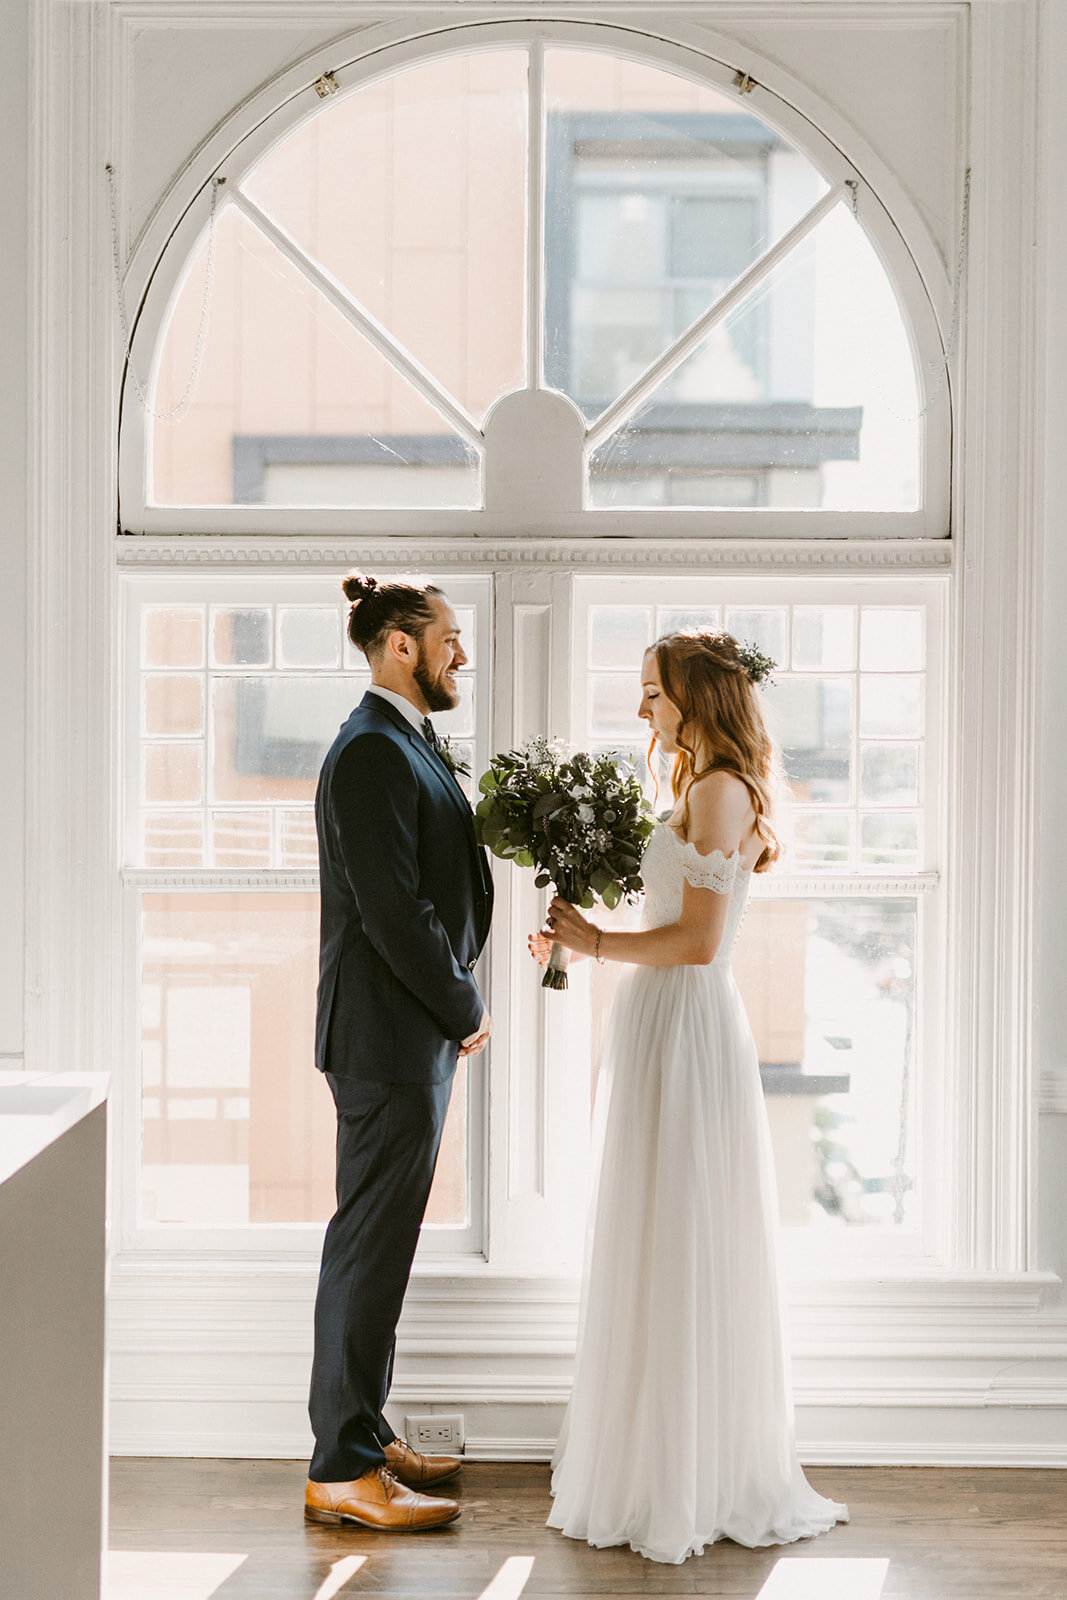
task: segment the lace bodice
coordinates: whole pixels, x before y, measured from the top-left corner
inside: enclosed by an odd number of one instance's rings
[[[693,844],[682,842],[675,830],[659,818],[646,850],[641,870],[646,890],[642,921],[644,928],[660,927],[677,920],[681,914],[684,882],[731,897],[722,938],[713,964],[728,964],[746,909],[752,869],[744,865],[740,850],[727,856],[720,849],[703,856]]]

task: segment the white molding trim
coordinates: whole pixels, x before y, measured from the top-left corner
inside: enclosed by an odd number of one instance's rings
[[[661,538],[651,547],[623,538],[508,538],[498,541],[476,538],[388,538],[323,540],[303,537],[249,538],[231,535],[123,536],[114,541],[119,565],[166,569],[194,565],[227,567],[282,566],[296,570],[340,569],[360,563],[397,568],[448,568],[477,571],[510,566],[543,566],[618,570],[679,569],[684,572],[776,570],[824,572],[832,570],[904,572],[952,569],[953,545],[947,540],[851,540],[830,541]]]
[[[1067,1465],[1067,1309],[1039,1310],[1041,1298],[1055,1284],[1051,1274],[1018,1274],[992,1281],[984,1273],[871,1280],[847,1279],[793,1286],[790,1293],[798,1435],[804,1460]],[[113,1264],[111,1297],[112,1449],[120,1453],[301,1457],[309,1448],[306,1401],[316,1263],[281,1266],[228,1262],[206,1267],[122,1257]],[[454,1263],[418,1268],[401,1323],[392,1412],[398,1418],[416,1408],[464,1410],[469,1459],[548,1459],[569,1393],[577,1317],[577,1280],[498,1272]]]
[[[178,869],[174,871],[149,868],[125,868],[122,873],[122,882],[144,892],[166,892],[176,890],[231,892],[245,890],[267,890],[317,892],[319,888],[319,873],[312,871],[266,870],[237,873],[222,869]]]
[[[1038,1105],[1039,1111],[1044,1114],[1067,1114],[1067,1067],[1063,1066],[1057,1068],[1045,1069],[1040,1078]]]
[[[1041,447],[1036,413],[1041,373],[1035,334],[1038,86],[1038,0],[1004,0],[976,11],[972,19],[971,127],[972,203],[965,345],[963,503],[960,536],[961,581],[957,592],[956,723],[949,735],[956,759],[950,786],[957,814],[947,876],[955,892],[954,973],[947,1061],[955,1080],[949,1103],[955,1107],[945,1148],[957,1204],[945,1243],[953,1261],[995,1271],[1023,1270],[1035,1264],[1035,1179],[1032,1156],[1035,1113],[1031,1048],[1037,754],[1036,691],[1040,662],[1040,519],[1035,501]]]

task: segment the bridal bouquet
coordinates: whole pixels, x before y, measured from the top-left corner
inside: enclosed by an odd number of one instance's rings
[[[597,755],[571,751],[561,742],[535,737],[516,749],[495,756],[479,784],[482,797],[475,812],[478,841],[497,856],[537,870],[536,886],[552,886],[569,903],[588,910],[599,897],[610,910],[624,899],[632,900],[643,887],[640,872],[641,859],[655,822],[632,766],[614,753]],[[566,989],[569,950],[554,942],[542,986],[554,989]]]

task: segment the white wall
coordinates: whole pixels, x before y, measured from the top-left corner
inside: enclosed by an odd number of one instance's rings
[[[1046,354],[1044,494],[1045,498],[1044,603],[1044,643],[1042,665],[1040,857],[1035,1008],[1035,1071],[1042,1086],[1038,1147],[1039,1246],[1042,1264],[1057,1272],[1067,1285],[1067,982],[1067,847],[1067,721],[1063,691],[1067,676],[1067,356],[1067,298],[1062,291],[1067,248],[1067,7],[1059,0],[1045,0],[1042,52],[1045,80],[1043,176],[1045,276],[1043,343]],[[1057,1297],[1067,1303],[1067,1287]]]
[[[25,921],[23,860],[25,835],[25,622],[27,523],[27,264],[30,64],[29,53],[30,0],[3,0],[0,16],[0,107],[0,214],[5,219],[0,234],[0,504],[0,789],[0,1070],[21,1065],[24,1035],[23,989]]]

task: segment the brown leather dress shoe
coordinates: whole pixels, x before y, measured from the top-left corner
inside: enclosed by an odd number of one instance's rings
[[[441,1483],[456,1476],[463,1465],[459,1458],[446,1456],[432,1457],[418,1453],[398,1437],[385,1447],[386,1466],[390,1473],[402,1483],[413,1489],[424,1489]]]
[[[399,1483],[386,1467],[378,1467],[349,1482],[321,1483],[308,1480],[305,1497],[305,1517],[308,1521],[337,1524],[351,1523],[366,1528],[394,1532],[415,1532],[443,1526],[456,1520],[460,1514],[460,1506],[452,1500],[418,1494]]]

